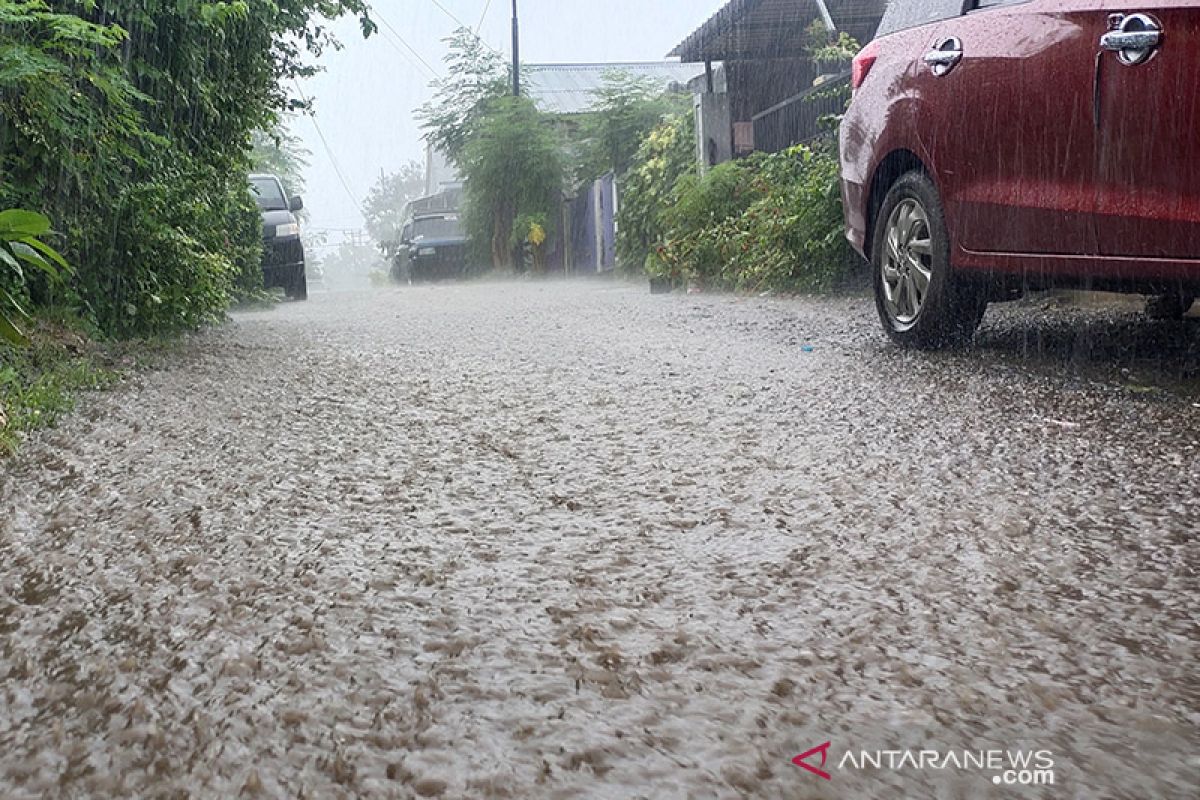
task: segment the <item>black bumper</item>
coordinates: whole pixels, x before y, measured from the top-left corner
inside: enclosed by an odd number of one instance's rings
[[[302,241],[298,238],[281,240],[271,240],[264,242],[263,259],[264,283],[265,288],[289,288],[298,275],[303,273],[305,265],[305,256]]]
[[[408,261],[412,277],[419,280],[442,279],[449,279],[461,277],[465,274],[467,265],[467,246],[441,246],[436,249],[436,254],[426,255],[413,254]]]

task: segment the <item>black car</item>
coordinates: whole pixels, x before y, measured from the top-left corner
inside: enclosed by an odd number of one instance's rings
[[[417,216],[404,226],[401,236],[401,249],[396,261],[394,272],[400,280],[406,279],[416,282],[463,277],[466,270],[468,240],[458,213],[432,213]]]
[[[288,297],[299,300],[307,300],[307,281],[305,267],[305,254],[301,239],[299,222],[295,214],[303,208],[302,199],[298,196],[288,197],[279,178],[272,175],[258,174],[250,176],[250,188],[262,215],[264,244],[263,253],[264,284],[266,288],[283,288]]]

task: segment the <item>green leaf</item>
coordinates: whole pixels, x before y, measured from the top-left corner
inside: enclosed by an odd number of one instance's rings
[[[22,330],[4,313],[0,311],[0,338],[1,338],[13,345],[23,345],[27,344],[28,340]]]
[[[28,315],[12,295],[4,289],[0,289],[0,337],[13,345],[23,345],[28,341],[24,333],[19,327],[5,308],[5,306],[17,315],[20,319],[25,320],[29,319]]]
[[[17,241],[10,244],[12,251],[17,258],[41,271],[53,280],[57,281],[60,277],[57,269],[47,261],[35,250],[23,241]]]
[[[29,237],[20,241],[37,251],[43,256],[59,266],[63,270],[69,273],[73,271],[64,257],[53,248],[39,240]]]
[[[49,219],[40,213],[16,209],[0,212],[0,238],[13,238],[27,236],[40,236],[51,232],[51,224]]]
[[[24,274],[19,262],[9,250],[10,245],[5,242],[0,242],[0,262],[7,266],[15,273],[18,280],[23,280]]]

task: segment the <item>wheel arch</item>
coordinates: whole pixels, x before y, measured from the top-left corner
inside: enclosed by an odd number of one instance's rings
[[[889,153],[880,163],[872,175],[868,196],[864,250],[868,261],[873,257],[872,248],[875,234],[876,218],[890,189],[900,177],[910,172],[919,171],[932,178],[932,174],[920,157],[908,149],[897,149]]]

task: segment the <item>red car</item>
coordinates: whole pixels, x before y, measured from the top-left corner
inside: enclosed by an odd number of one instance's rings
[[[1015,299],[1026,290],[1060,286],[1156,295],[1151,309],[1164,316],[1184,316],[1200,289],[1200,1],[1184,0],[907,0],[890,3],[877,38],[854,60],[853,97],[839,134],[848,238],[872,262],[878,308],[888,334],[902,344],[932,348],[971,336],[990,301]]]

